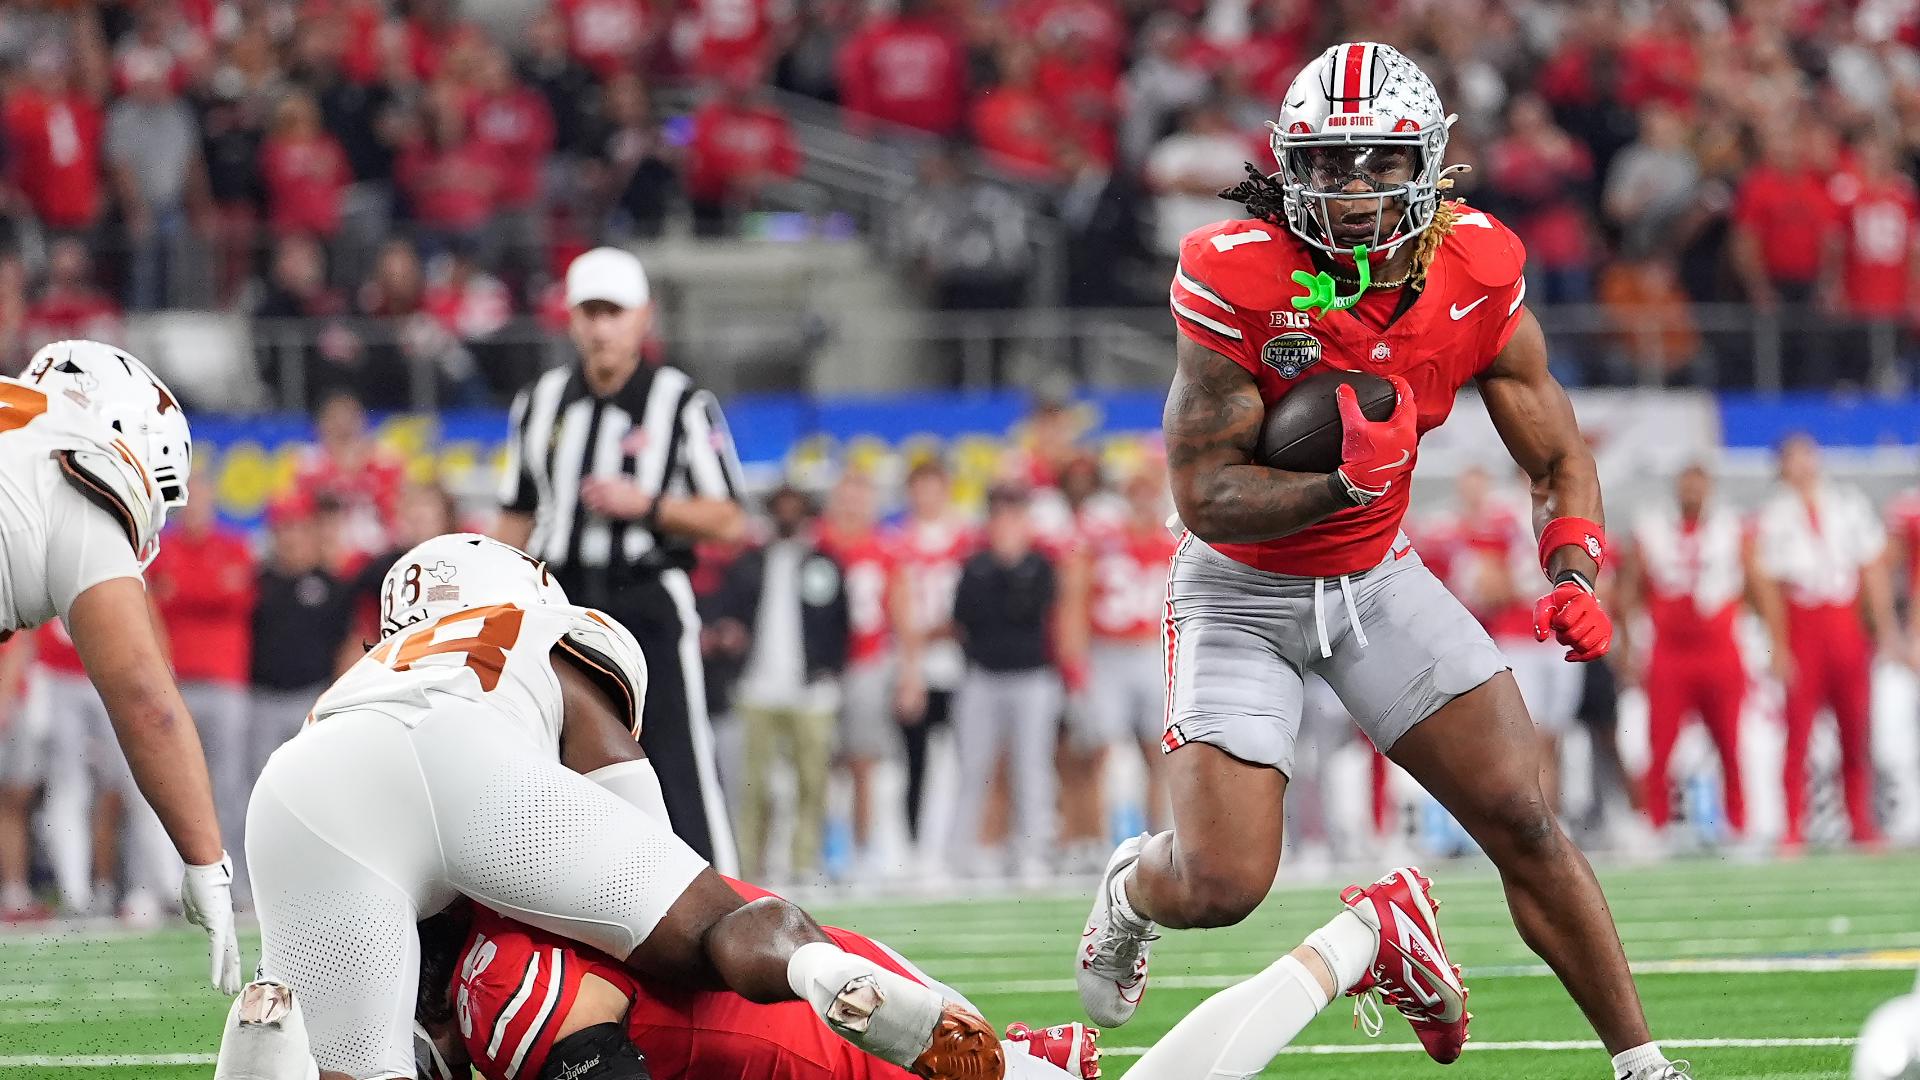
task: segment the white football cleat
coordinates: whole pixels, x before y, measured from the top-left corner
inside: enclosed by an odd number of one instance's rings
[[[1920,1080],[1920,992],[1898,997],[1881,1005],[1869,1017],[1854,1049],[1851,1070],[1851,1080]]]
[[[1089,1018],[1100,1028],[1120,1027],[1132,1018],[1146,990],[1150,942],[1158,939],[1150,921],[1133,927],[1113,909],[1112,896],[1118,877],[1138,861],[1148,834],[1126,839],[1109,858],[1080,945],[1075,969],[1081,1002]]]
[[[292,988],[268,979],[247,983],[233,1003],[223,1035],[214,1076],[215,1080],[318,1080],[319,1070],[311,1052],[303,1016]]]

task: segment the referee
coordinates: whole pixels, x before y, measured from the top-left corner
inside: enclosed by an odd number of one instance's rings
[[[603,610],[625,624],[640,644],[650,669],[640,742],[657,771],[674,831],[723,873],[737,874],[737,854],[714,764],[714,740],[706,709],[697,612],[688,576],[699,540],[735,540],[744,530],[739,463],[717,401],[677,368],[643,363],[641,351],[651,318],[648,283],[638,258],[626,251],[602,246],[576,257],[566,272],[565,291],[578,363],[550,370],[518,393],[512,405],[497,537],[546,561],[574,603]]]

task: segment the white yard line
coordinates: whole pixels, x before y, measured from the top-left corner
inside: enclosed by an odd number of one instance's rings
[[[1812,1037],[1808,1038],[1732,1038],[1683,1040],[1661,1039],[1660,1046],[1664,1049],[1779,1048],[1802,1047],[1846,1047],[1854,1045],[1857,1040],[1851,1037]],[[1330,1044],[1291,1046],[1280,1051],[1281,1055],[1310,1055],[1314,1056],[1423,1053],[1425,1049],[1418,1043],[1370,1043],[1366,1044]],[[1561,1052],[1566,1051],[1601,1051],[1604,1045],[1596,1040],[1579,1041],[1539,1041],[1471,1042],[1465,1046],[1470,1052],[1509,1051]],[[1148,1047],[1101,1047],[1102,1056],[1135,1057],[1145,1054]]]

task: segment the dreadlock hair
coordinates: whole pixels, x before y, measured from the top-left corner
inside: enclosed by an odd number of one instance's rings
[[[1283,186],[1252,163],[1244,163],[1247,179],[1216,194],[1221,198],[1241,204],[1252,218],[1283,227],[1289,226]],[[1423,288],[1429,268],[1443,240],[1451,231],[1459,213],[1459,199],[1439,200],[1431,224],[1418,238],[1408,285],[1416,289]],[[1436,184],[1437,190],[1446,191],[1454,185],[1451,177],[1443,177]]]

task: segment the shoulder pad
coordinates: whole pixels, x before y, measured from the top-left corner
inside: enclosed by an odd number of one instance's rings
[[[1209,288],[1230,293],[1243,292],[1249,282],[1272,281],[1276,274],[1281,281],[1287,281],[1286,270],[1297,264],[1304,267],[1298,243],[1287,227],[1253,219],[1239,219],[1219,222],[1192,231],[1183,239],[1180,252],[1180,270]]]
[[[64,477],[90,501],[104,510],[120,524],[144,569],[157,553],[162,511],[155,499],[151,481],[130,455],[86,449],[69,449],[55,452]]]
[[[1512,285],[1521,278],[1525,264],[1525,250],[1522,241],[1504,223],[1489,213],[1469,207],[1464,203],[1455,203],[1454,207],[1456,216],[1453,226],[1441,244],[1441,252],[1456,259],[1466,276],[1482,286],[1498,288]]]
[[[571,624],[555,644],[579,662],[581,669],[607,693],[617,707],[624,706],[627,712],[627,726],[637,739],[640,735],[643,711],[648,682],[645,658],[632,634],[615,619],[597,610],[577,607],[560,609],[571,614]]]

